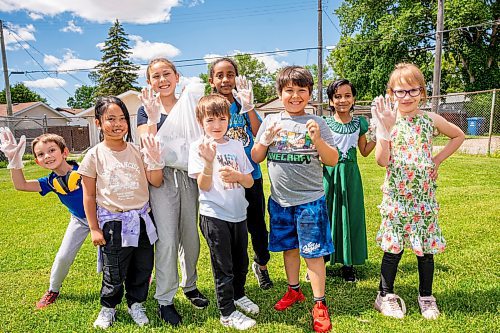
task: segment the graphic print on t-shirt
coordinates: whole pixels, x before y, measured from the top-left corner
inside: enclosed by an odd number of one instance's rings
[[[220,166],[229,166],[233,168],[235,170],[240,172],[239,167],[237,161],[237,155],[233,154],[217,154],[216,158]],[[235,189],[241,187],[239,183],[229,183],[223,182],[224,188],[224,190]]]
[[[103,193],[116,195],[117,199],[121,201],[133,199],[135,190],[139,189],[139,180],[140,170],[138,164],[131,162],[124,162],[122,163],[118,162],[113,165],[105,169],[103,173],[103,178],[108,180],[108,186],[102,189]]]
[[[303,163],[309,164],[315,154],[317,154],[315,147],[305,127],[298,124],[293,130],[284,130],[280,131],[272,145],[274,149],[269,149],[267,156],[268,160],[278,163],[305,164]]]

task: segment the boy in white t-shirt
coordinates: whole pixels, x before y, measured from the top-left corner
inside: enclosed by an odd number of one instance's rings
[[[197,119],[204,129],[205,135],[191,145],[189,155],[188,172],[190,177],[197,179],[199,190],[200,229],[209,247],[214,278],[218,307],[221,313],[220,321],[223,325],[241,330],[248,329],[256,324],[255,320],[236,310],[236,306],[247,313],[258,314],[259,310],[258,306],[245,296],[245,285],[249,261],[247,251],[248,237],[247,233],[246,210],[248,203],[245,198],[245,189],[253,186],[253,179],[251,174],[253,168],[245,153],[243,145],[238,141],[230,139],[225,136],[230,118],[230,104],[224,96],[217,94],[201,97],[196,112]]]

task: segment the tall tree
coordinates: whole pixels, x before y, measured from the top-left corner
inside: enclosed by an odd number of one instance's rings
[[[31,90],[22,83],[18,83],[10,87],[12,103],[16,103],[35,102],[40,101],[45,103],[48,101],[37,93]],[[0,92],[0,104],[7,104],[6,98],[5,89]]]
[[[395,64],[403,61],[416,63],[422,70],[426,78],[431,79],[433,68],[433,53],[435,42],[435,24],[437,12],[437,2],[432,0],[423,0],[419,2],[407,0],[392,1],[368,0],[347,0],[335,11],[339,18],[342,31],[339,43],[327,58],[336,75],[351,80],[358,90],[360,99],[370,99],[383,92],[389,75]],[[492,88],[499,79],[499,57],[493,57],[498,53],[498,30],[499,6],[495,1],[473,0],[446,0],[445,5],[445,30],[497,20],[497,24],[489,24],[475,28],[452,30],[444,34],[444,56],[441,87],[442,93],[464,89],[475,90]],[[464,29],[469,35],[469,40],[463,36],[455,38],[456,34],[464,35]]]
[[[74,96],[67,99],[67,103],[69,107],[74,108],[80,108],[85,109],[89,108],[95,104],[95,98],[96,86],[89,86],[83,85],[75,90]]]
[[[245,76],[252,81],[255,102],[260,103],[266,102],[275,97],[276,95],[274,85],[274,80],[262,61],[260,61],[249,54],[236,54],[233,58],[238,66],[238,71],[240,76]],[[203,73],[198,75],[207,86],[205,90],[208,94],[211,90],[209,84],[209,78],[208,74]]]
[[[128,37],[120,23],[117,19],[114,24],[109,30],[108,37],[102,50],[103,54],[101,63],[97,66],[98,72],[98,77],[97,96],[112,95],[118,95],[130,89],[135,90],[134,83],[135,85],[138,76],[137,71],[140,66],[134,65],[129,58],[130,53],[131,55]]]

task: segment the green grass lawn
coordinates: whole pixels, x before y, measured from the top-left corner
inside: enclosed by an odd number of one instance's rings
[[[434,289],[442,315],[438,320],[430,322],[423,319],[417,306],[418,278],[416,258],[407,251],[400,264],[395,290],[407,303],[407,316],[402,320],[385,318],[372,308],[377,291],[382,251],[376,247],[374,239],[380,221],[377,206],[381,200],[380,186],[383,180],[384,169],[377,166],[372,156],[359,159],[364,184],[369,246],[369,259],[366,265],[358,267],[360,282],[348,285],[338,276],[339,266],[328,267],[328,271],[336,275],[327,277],[327,299],[336,332],[499,332],[500,328],[500,245],[500,166],[499,159],[455,155],[441,166],[439,180],[438,199],[441,205],[440,223],[448,243],[447,251],[437,256]],[[43,198],[37,194],[16,192],[11,185],[8,170],[0,169],[0,219],[1,223],[0,236],[0,332],[89,332],[100,308],[99,295],[101,276],[95,273],[95,249],[88,239],[80,252],[63,286],[60,297],[55,304],[41,311],[35,310],[35,303],[48,287],[51,265],[65,230],[69,214],[53,194]],[[195,310],[179,291],[175,303],[185,322],[180,328],[174,330],[162,324],[155,314],[154,281],[146,307],[152,324],[140,329],[131,321],[123,302],[118,309],[117,321],[109,332],[168,332],[221,332],[228,331],[219,324],[207,246],[202,238],[198,286],[211,300],[208,310]],[[285,291],[286,282],[281,253],[272,256],[269,266],[275,288],[261,292],[252,274],[248,274],[247,293],[260,307],[261,312],[256,318],[258,323],[253,332],[309,332],[312,293],[309,285],[302,283],[308,301],[279,314],[272,307]],[[43,176],[46,172],[34,164],[25,168],[27,179]],[[302,275],[306,272],[303,264]]]

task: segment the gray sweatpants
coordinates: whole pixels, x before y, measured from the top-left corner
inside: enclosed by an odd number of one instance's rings
[[[77,254],[90,231],[87,220],[71,215],[70,221],[67,228],[60,247],[56,255],[51,271],[49,291],[59,292],[63,282],[69,271],[70,267],[73,263]]]
[[[196,288],[197,275],[196,266],[199,257],[200,245],[197,224],[198,202],[198,187],[195,179],[190,178],[185,171],[164,167],[163,172],[163,184],[157,188],[150,185],[150,202],[158,235],[158,239],[155,245],[156,292],[155,297],[160,305],[169,305],[173,303],[173,299],[179,287],[178,260],[180,264],[182,279],[180,285],[185,293]]]

